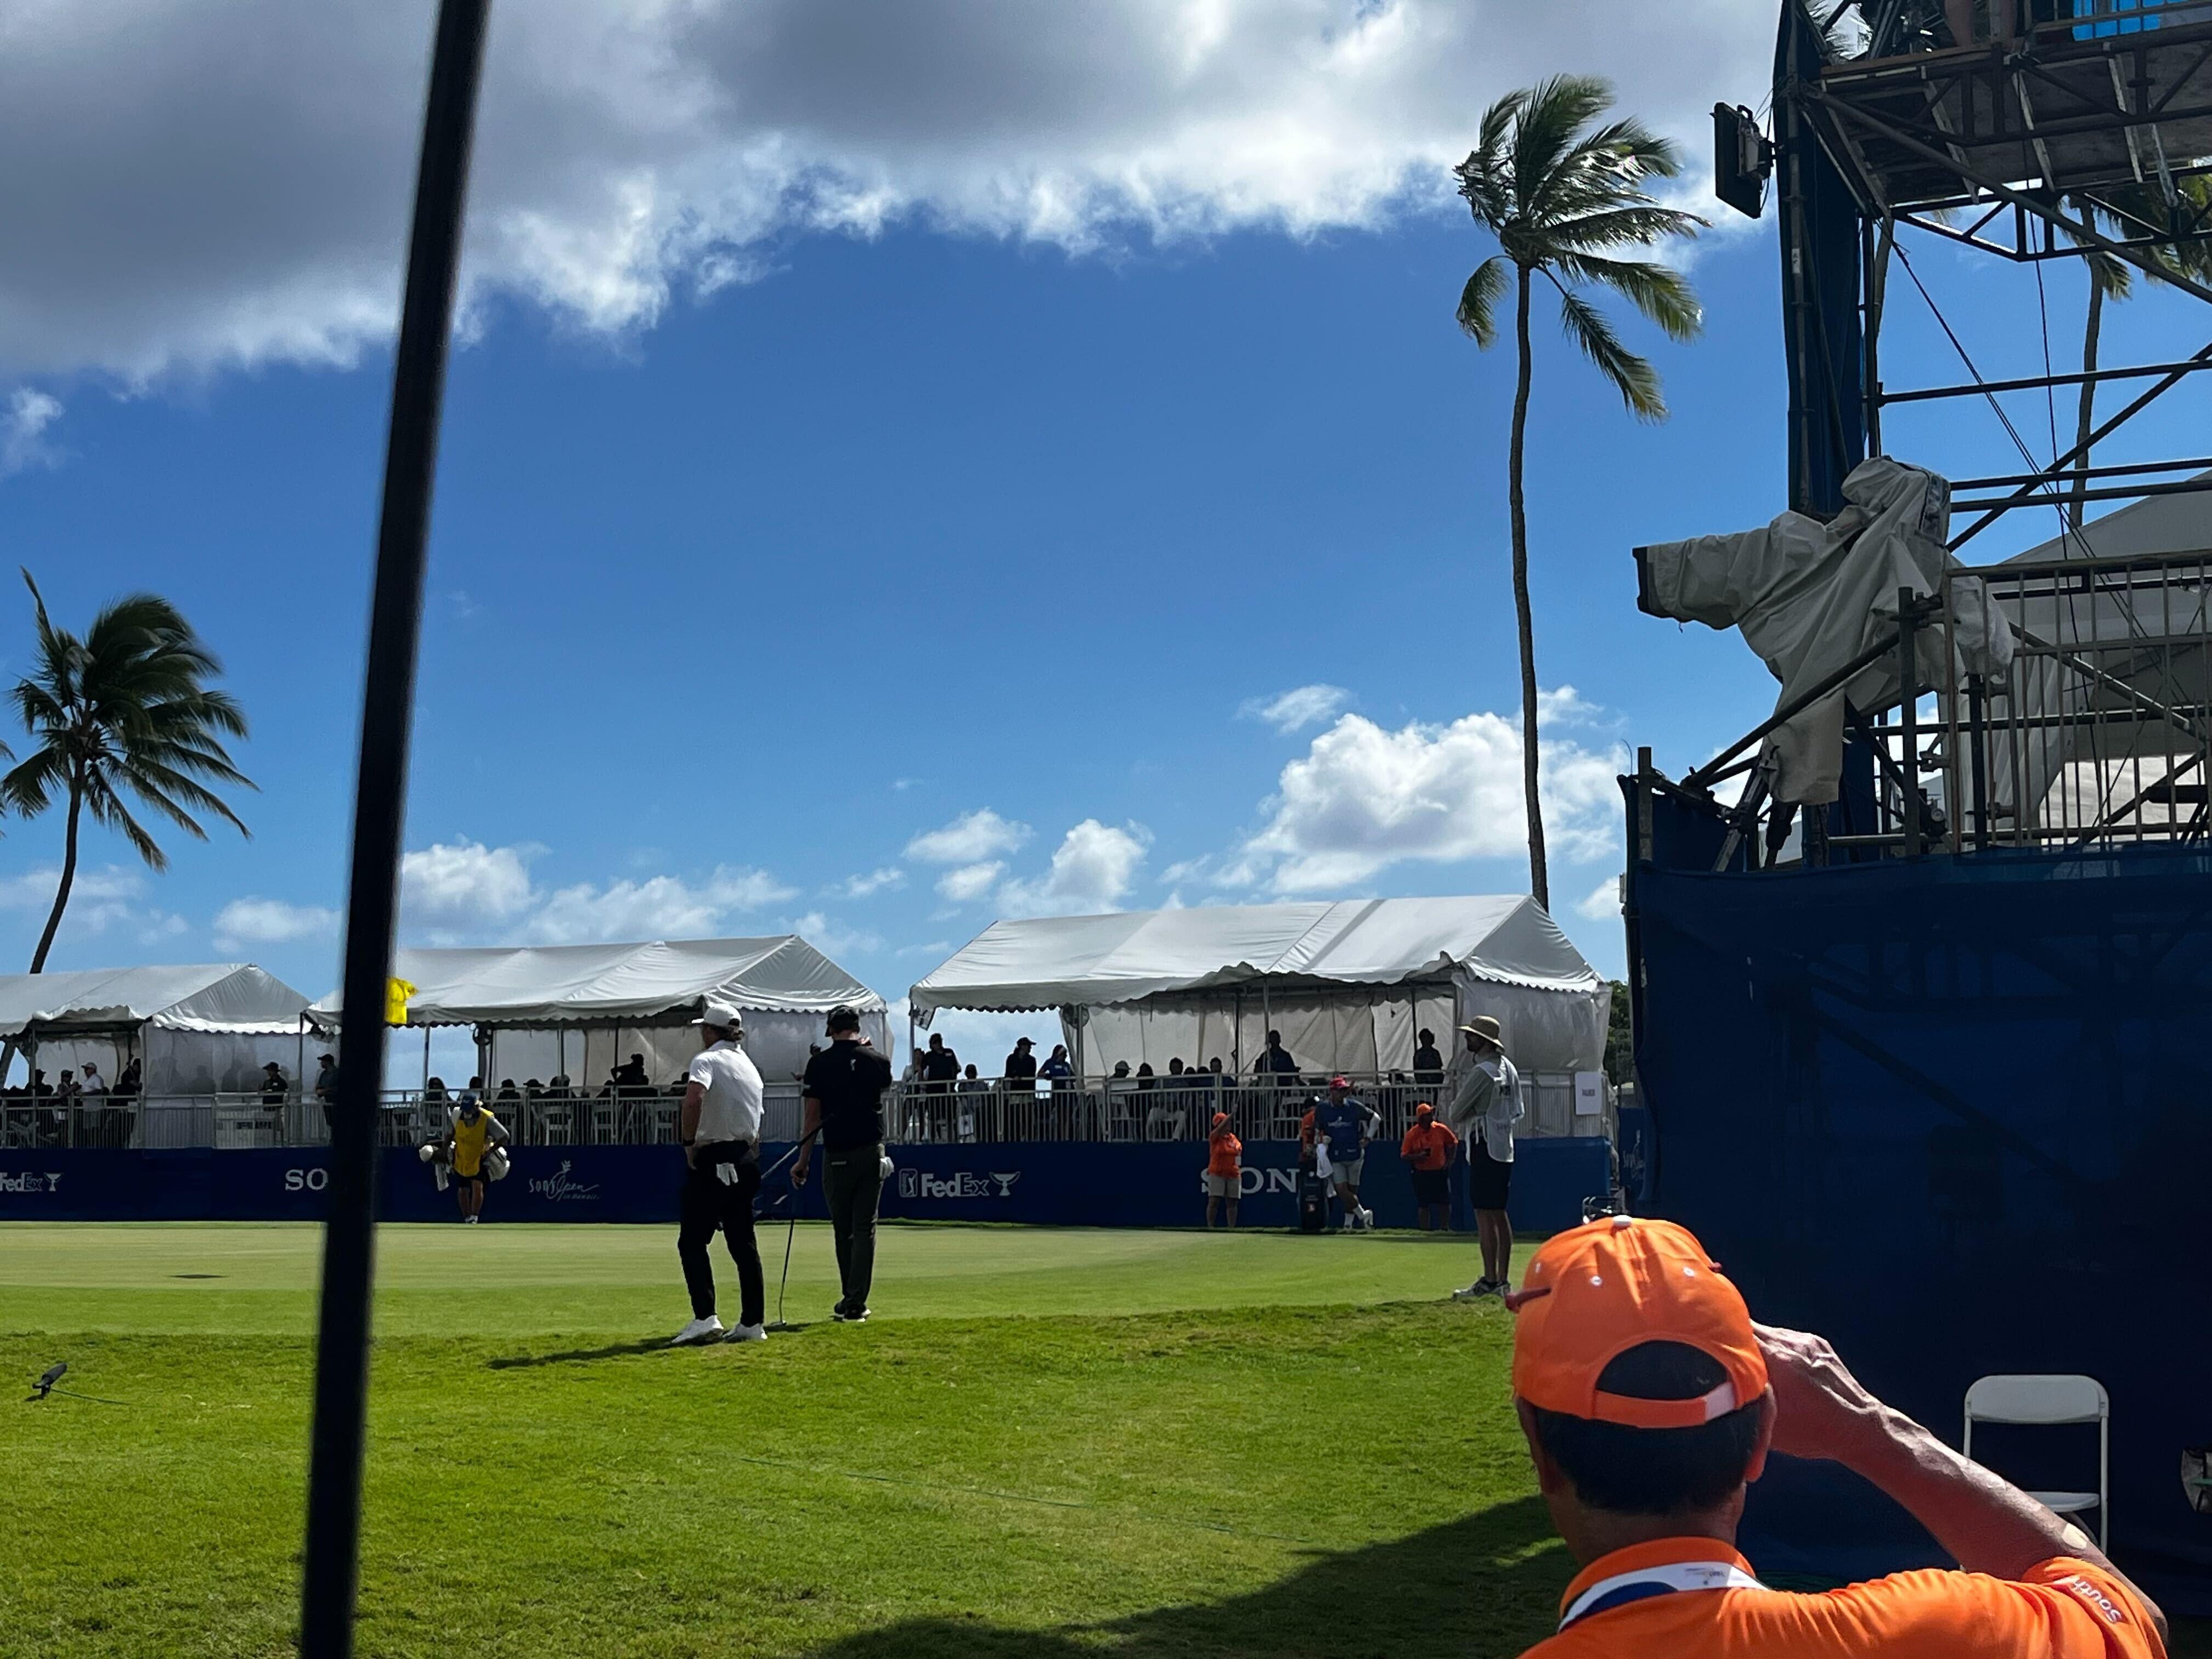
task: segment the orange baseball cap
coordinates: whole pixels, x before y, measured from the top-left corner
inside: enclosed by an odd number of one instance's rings
[[[1744,1300],[1692,1233],[1672,1222],[1615,1215],[1553,1236],[1536,1252],[1522,1289],[1505,1297],[1516,1317],[1512,1379],[1515,1394],[1540,1409],[1643,1429],[1698,1426],[1757,1400],[1769,1387],[1768,1371]],[[1648,1341],[1678,1341],[1707,1354],[1725,1371],[1727,1380],[1703,1397],[1688,1400],[1648,1400],[1612,1394],[1599,1388],[1601,1373],[1621,1352]]]

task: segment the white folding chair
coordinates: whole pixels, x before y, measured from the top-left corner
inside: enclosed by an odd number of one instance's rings
[[[2108,1547],[2109,1397],[2102,1383],[2087,1376],[2018,1374],[1983,1376],[1970,1386],[1965,1398],[1965,1431],[1961,1450],[1971,1458],[1973,1428],[1977,1422],[2008,1425],[2046,1425],[2095,1423],[2099,1430],[2099,1474],[2096,1491],[2033,1491],[2029,1495],[2057,1514],[2075,1515],[2094,1508],[2098,1514],[2100,1548]]]

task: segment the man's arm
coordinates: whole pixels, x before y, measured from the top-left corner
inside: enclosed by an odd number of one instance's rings
[[[1495,1082],[1480,1065],[1470,1064],[1464,1068],[1456,1083],[1452,1098],[1446,1110],[1446,1115],[1451,1123],[1463,1127],[1480,1120],[1486,1113],[1490,1093],[1495,1090]]]
[[[696,1148],[695,1144],[705,1096],[705,1086],[696,1079],[688,1082],[680,1113],[679,1139],[684,1146],[687,1166],[694,1162]]]
[[[822,1102],[818,1097],[810,1095],[803,1097],[804,1113],[799,1145],[794,1158],[791,1179],[794,1185],[805,1185],[808,1177],[811,1147],[822,1121]]]
[[[1877,1400],[1850,1373],[1825,1338],[1761,1325],[1756,1329],[1768,1364],[1777,1414],[1772,1449],[1789,1455],[1832,1460],[1865,1478],[1905,1509],[1966,1571],[2015,1581],[2037,1565],[2063,1556],[2087,1561],[2129,1586],[2164,1639],[2166,1622],[2154,1602],[2118,1571],[2082,1531],[1991,1471],[1953,1449],[1924,1427]]]

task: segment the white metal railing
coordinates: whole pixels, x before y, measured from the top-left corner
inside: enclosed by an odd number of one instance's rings
[[[1296,1139],[1304,1115],[1328,1097],[1317,1078],[1227,1078],[1207,1072],[1082,1081],[992,1078],[894,1084],[883,1098],[884,1139],[902,1146],[1046,1141],[1204,1141],[1217,1113],[1226,1113],[1241,1140]],[[78,1099],[9,1097],[0,1100],[0,1145],[18,1148],[220,1148],[330,1145],[330,1124],[319,1100],[288,1094],[280,1099],[257,1095],[111,1095]],[[668,1087],[585,1095],[542,1091],[503,1097],[495,1090],[484,1103],[521,1146],[667,1146],[675,1142],[683,1098]],[[1610,1133],[1610,1118],[1575,1117],[1574,1073],[1521,1073],[1528,1113],[1521,1132],[1532,1136]],[[1383,1120],[1380,1133],[1396,1140],[1410,1127],[1417,1102],[1448,1103],[1443,1084],[1403,1073],[1366,1073],[1348,1081]],[[383,1094],[377,1144],[412,1146],[442,1136],[454,1100],[407,1088]],[[804,1112],[798,1084],[767,1084],[761,1137],[772,1142],[798,1139]]]
[[[895,1083],[882,1102],[886,1138],[894,1144],[1073,1141],[1204,1141],[1217,1112],[1227,1112],[1233,1129],[1244,1140],[1297,1139],[1304,1115],[1327,1098],[1324,1077],[1235,1077],[1194,1072],[1187,1074],[1063,1080],[988,1079]],[[0,1097],[0,1146],[165,1149],[320,1146],[330,1139],[323,1104],[313,1097],[229,1093],[147,1097]],[[519,1144],[526,1146],[666,1145],[676,1141],[681,1089],[647,1087],[582,1094],[555,1091],[490,1092],[484,1103]],[[1528,1115],[1520,1133],[1534,1137],[1611,1133],[1611,1116],[1577,1118],[1571,1073],[1522,1073]],[[1395,1140],[1411,1125],[1418,1102],[1447,1104],[1442,1080],[1397,1073],[1350,1075],[1356,1093],[1382,1117],[1382,1136]],[[416,1145],[443,1136],[453,1098],[404,1089],[382,1096],[378,1141],[387,1147]],[[804,1119],[799,1085],[791,1082],[765,1085],[763,1139],[773,1143],[796,1139]]]

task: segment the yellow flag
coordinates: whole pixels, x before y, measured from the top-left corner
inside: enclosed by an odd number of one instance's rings
[[[407,1023],[409,999],[420,988],[411,982],[395,976],[387,978],[386,1014],[386,1024],[396,1026],[404,1025]]]

